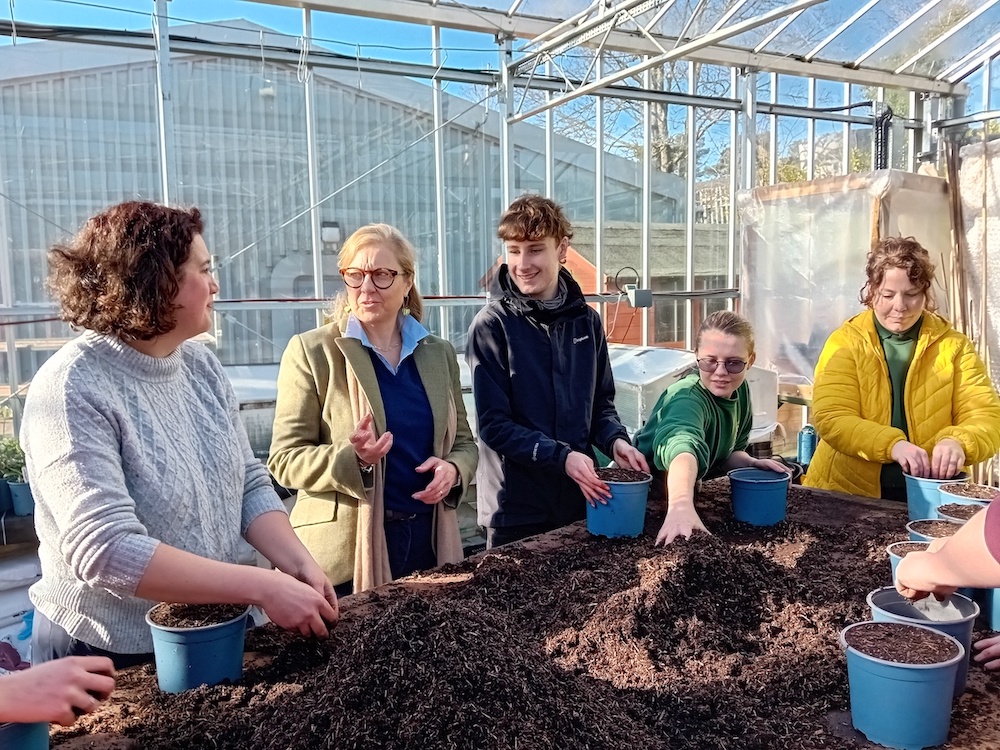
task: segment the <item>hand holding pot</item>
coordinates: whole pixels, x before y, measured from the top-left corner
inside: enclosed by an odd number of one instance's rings
[[[623,439],[619,438],[613,445],[613,459],[618,466],[630,468],[634,470],[649,473],[649,467],[645,457],[640,451]]]
[[[102,701],[110,695],[115,686],[115,670],[110,658],[93,656],[71,656],[43,663],[23,671],[15,672],[0,677],[0,722],[54,722],[66,726],[73,724],[77,716],[94,711]]]
[[[917,477],[929,477],[931,470],[931,463],[926,451],[918,446],[902,439],[892,447],[890,455],[894,462],[898,463],[906,474]]]
[[[597,475],[593,460],[588,456],[580,452],[572,451],[567,457],[565,463],[565,473],[579,485],[588,503],[595,507],[598,501],[605,503],[611,496],[610,488]]]
[[[786,464],[774,459],[755,459],[751,466],[758,469],[767,470],[775,472],[789,474],[793,473],[793,469]]]
[[[931,477],[937,479],[946,479],[956,476],[964,468],[965,458],[965,452],[961,444],[953,438],[942,438],[934,447],[931,460]]]

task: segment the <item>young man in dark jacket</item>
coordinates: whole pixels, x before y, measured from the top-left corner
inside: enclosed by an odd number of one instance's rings
[[[614,384],[601,319],[587,304],[579,286],[564,268],[572,227],[559,205],[539,195],[524,195],[513,202],[501,219],[497,234],[505,243],[508,262],[500,267],[492,290],[496,297],[473,319],[466,354],[472,373],[481,456],[477,473],[478,521],[487,528],[487,547],[497,546],[560,527],[585,517],[585,504],[606,501],[611,491],[596,475],[594,446],[623,466],[648,472],[647,460],[630,443],[614,407]]]

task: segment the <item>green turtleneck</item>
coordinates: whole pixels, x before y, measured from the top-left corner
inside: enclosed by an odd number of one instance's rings
[[[909,438],[904,401],[904,388],[909,367],[913,357],[922,322],[922,316],[909,330],[897,334],[888,330],[874,317],[875,324],[888,368],[892,397],[891,425],[903,431]],[[880,480],[883,497],[899,496],[901,492],[905,498],[905,484],[902,469],[897,463],[891,462],[883,465]]]

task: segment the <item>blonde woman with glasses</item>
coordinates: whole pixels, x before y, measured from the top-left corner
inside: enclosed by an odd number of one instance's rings
[[[421,323],[422,301],[414,283],[415,251],[400,231],[386,224],[372,224],[355,231],[339,253],[339,266],[346,288],[331,304],[331,323],[291,339],[281,361],[274,427],[268,466],[279,483],[299,491],[291,516],[294,529],[342,595],[365,590],[417,571],[463,559],[456,508],[477,468],[478,452],[463,405],[456,352],[450,343],[429,333]]]
[[[731,311],[718,311],[705,318],[698,331],[696,349],[698,370],[673,384],[661,395],[648,420],[635,437],[635,444],[654,468],[654,486],[662,485],[667,497],[667,513],[656,539],[656,545],[667,545],[680,535],[687,538],[697,531],[708,533],[694,506],[696,481],[742,467],[751,467],[786,473],[791,469],[777,460],[752,458],[746,451],[753,415],[746,375],[755,358],[753,330],[746,319]]]

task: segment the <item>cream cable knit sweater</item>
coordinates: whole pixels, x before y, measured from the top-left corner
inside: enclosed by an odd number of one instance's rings
[[[80,640],[116,653],[150,653],[153,645],[143,616],[152,603],[133,594],[159,542],[219,561],[238,562],[249,548],[241,536],[260,513],[283,509],[264,466],[253,455],[239,417],[237,400],[217,358],[205,346],[188,341],[167,358],[150,358],[114,338],[88,332],[64,346],[40,368],[30,385],[21,431],[30,483],[36,500],[35,520],[43,578],[30,589],[30,599],[42,613]]]

